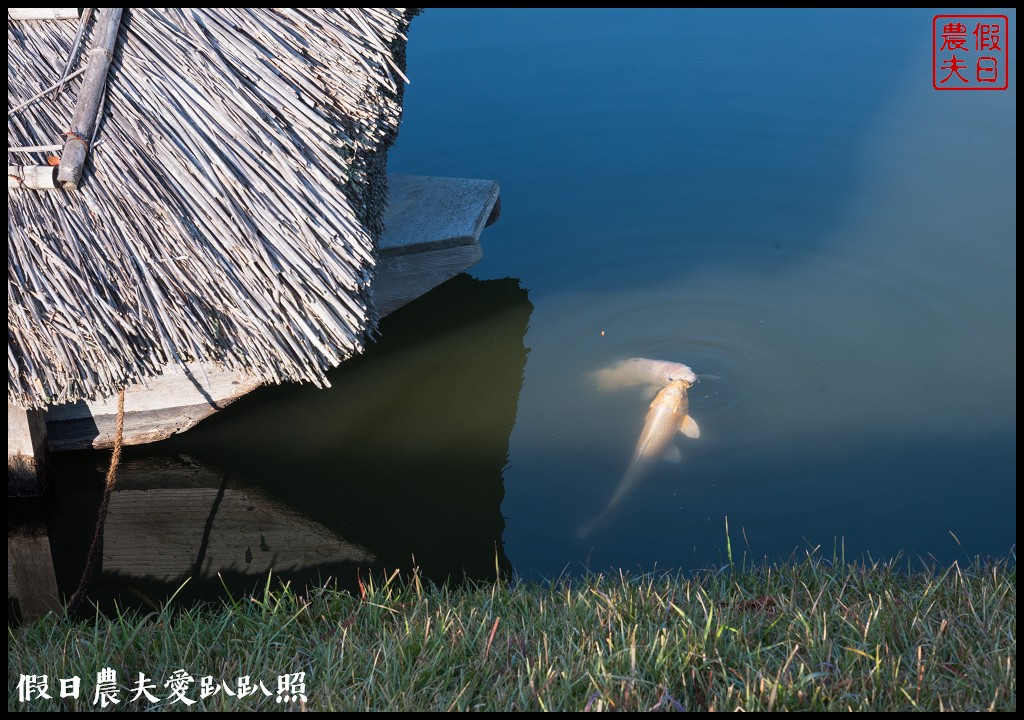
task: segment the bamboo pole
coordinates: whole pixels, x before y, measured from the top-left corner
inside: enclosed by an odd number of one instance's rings
[[[53,166],[23,165],[8,165],[8,189],[57,189],[57,168]]]
[[[69,135],[61,158],[58,180],[66,189],[78,189],[88,150],[86,138],[92,136],[104,94],[107,73],[112,60],[123,8],[103,8],[97,17],[97,42],[89,53],[88,68],[75,110]]]
[[[79,15],[79,8],[10,8],[8,12],[10,20],[22,21],[31,20],[63,20],[78,19]]]

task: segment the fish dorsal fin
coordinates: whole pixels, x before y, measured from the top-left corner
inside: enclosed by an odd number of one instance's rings
[[[670,444],[664,452],[662,456],[664,460],[674,463],[680,462],[682,458],[680,450],[674,445]]]
[[[687,415],[684,419],[679,430],[686,436],[692,438],[699,438],[700,434],[700,430],[695,420],[691,416]]]

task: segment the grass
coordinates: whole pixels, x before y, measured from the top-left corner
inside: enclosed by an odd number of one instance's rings
[[[829,561],[816,556],[788,565],[738,568],[686,577],[675,575],[596,575],[546,584],[508,583],[457,588],[430,586],[415,575],[366,584],[357,595],[322,587],[305,593],[267,583],[261,596],[227,601],[222,605],[98,618],[85,624],[52,617],[9,631],[9,710],[92,710],[97,673],[106,666],[116,670],[122,709],[188,709],[180,702],[170,704],[164,682],[180,669],[196,679],[184,695],[198,700],[202,675],[237,691],[240,675],[268,689],[241,699],[221,692],[197,701],[192,710],[710,710],[1016,710],[1016,550],[1006,560],[914,570],[888,563]],[[18,680],[29,675],[48,675],[51,700],[19,701]],[[303,673],[305,701],[277,702],[278,676]],[[160,704],[129,700],[141,671],[149,677]],[[81,677],[81,698],[59,698],[58,678]]]

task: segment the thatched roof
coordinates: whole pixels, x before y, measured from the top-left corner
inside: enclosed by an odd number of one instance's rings
[[[368,295],[386,195],[385,152],[395,137],[400,117],[407,13],[400,9],[125,9],[121,23],[86,169],[79,190],[8,189],[9,404],[36,407],[112,395],[123,385],[157,374],[168,364],[195,360],[219,362],[269,381],[325,381],[323,372],[358,351],[376,323]],[[63,144],[83,76],[25,105],[34,96],[86,63],[94,25],[87,22],[82,44],[75,46],[79,21],[8,21],[9,165],[45,165],[52,151],[22,151],[15,148]]]

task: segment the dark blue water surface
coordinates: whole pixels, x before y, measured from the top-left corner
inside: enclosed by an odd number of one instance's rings
[[[597,570],[695,569],[726,562],[726,517],[734,555],[782,560],[820,546],[826,555],[952,559],[1007,553],[1016,541],[1016,93],[1014,45],[1007,92],[940,92],[932,89],[932,15],[928,11],[427,10],[410,27],[405,121],[388,166],[394,172],[497,179],[502,189],[502,218],[483,234],[484,260],[467,275],[385,320],[381,344],[335,371],[330,391],[299,387],[260,390],[181,437],[126,454],[120,545],[111,539],[103,561],[108,582],[164,582],[266,571],[343,575],[356,568],[423,567],[435,576],[487,577],[510,568],[529,578]],[[650,401],[638,388],[600,392],[587,374],[632,356],[688,363],[702,379],[688,394],[701,438],[679,437],[681,463],[658,463],[585,540],[576,531],[605,508],[628,465]],[[136,557],[136,532],[155,537],[154,506],[176,514],[148,556],[180,555],[157,573]],[[100,476],[106,456],[80,453],[58,461]],[[96,488],[63,492],[60,503],[77,510],[99,501]],[[65,529],[70,547],[92,530]]]
[[[1003,553],[1015,542],[1016,83],[1006,92],[936,92],[931,85],[931,15],[925,11],[430,11],[411,27],[405,124],[391,164],[409,172],[497,178],[502,184],[504,216],[485,236],[485,258],[475,276],[520,278],[535,305],[525,341],[530,351],[504,478],[507,552],[517,570],[552,574],[581,567],[695,567],[723,557],[726,515],[734,536],[744,527],[751,553],[775,555],[845,540],[846,551],[959,557],[968,552]],[[600,396],[582,375],[623,357],[674,359],[722,379],[704,381],[691,391],[691,411],[704,432],[699,440],[681,439],[683,462],[661,466],[585,544],[572,532],[607,502],[627,464],[646,412],[646,400],[628,392]]]

